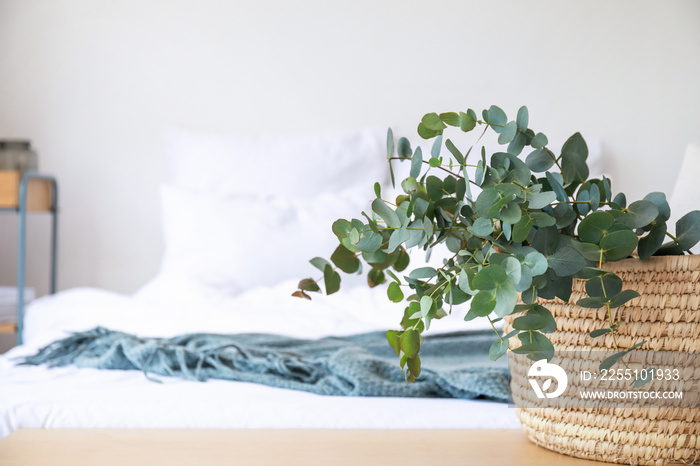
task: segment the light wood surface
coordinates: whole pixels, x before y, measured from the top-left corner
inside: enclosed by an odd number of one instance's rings
[[[564,456],[538,447],[528,441],[523,432],[517,429],[489,430],[221,430],[158,430],[134,429],[130,430],[92,429],[24,429],[14,433],[0,441],[0,465],[4,466],[161,465],[320,465],[327,466],[360,465],[438,465],[442,466],[459,465],[580,466],[602,464]]]
[[[0,323],[0,333],[15,333],[16,331],[16,323]]]
[[[4,170],[0,170],[0,208],[17,208],[19,204],[19,196],[20,174],[18,171]],[[27,196],[27,207],[28,211],[49,211],[51,207],[51,185],[49,181],[38,179],[29,180]]]

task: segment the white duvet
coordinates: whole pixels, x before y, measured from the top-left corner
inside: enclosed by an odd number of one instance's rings
[[[0,438],[20,428],[382,428],[518,428],[514,409],[504,404],[469,400],[356,397],[331,397],[246,383],[210,380],[204,383],[165,378],[159,383],[150,382],[141,372],[17,366],[13,359],[33,352],[42,346],[71,332],[90,329],[98,325],[145,336],[172,336],[184,333],[201,332],[231,333],[250,332],[276,333],[305,338],[313,338],[395,328],[402,312],[402,306],[390,303],[382,293],[359,287],[328,297],[316,296],[313,302],[290,297],[296,282],[285,282],[275,287],[255,289],[235,298],[203,300],[201,296],[187,300],[183,292],[172,298],[152,286],[150,291],[131,297],[93,289],[74,289],[35,301],[26,312],[25,344],[0,357]],[[434,323],[434,332],[473,328],[480,324],[466,324],[456,315]]]

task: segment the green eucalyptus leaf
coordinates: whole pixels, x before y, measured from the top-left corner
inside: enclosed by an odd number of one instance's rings
[[[545,212],[538,212],[529,212],[529,216],[533,219],[534,223],[538,228],[542,228],[551,227],[556,225],[556,220],[557,219]]]
[[[588,280],[585,286],[587,294],[591,297],[602,297],[610,300],[612,297],[617,295],[621,292],[623,284],[622,280],[616,275],[612,273],[609,273],[604,275],[595,277]]]
[[[659,214],[659,210],[653,202],[645,200],[636,201],[629,205],[628,210],[628,215],[635,229],[636,228],[640,228],[649,224],[657,218]]]
[[[397,303],[403,301],[404,296],[398,283],[392,281],[386,291],[387,296],[388,296],[390,301]]]
[[[597,309],[602,307],[608,302],[606,298],[600,297],[589,297],[583,298],[578,300],[576,304],[581,307]]]
[[[310,278],[308,278],[300,281],[298,285],[298,289],[305,291],[315,292],[319,292],[320,288],[316,282],[316,281]]]
[[[558,248],[554,254],[548,256],[547,259],[550,267],[559,277],[570,276],[575,274],[584,268],[587,264],[585,258],[577,251],[572,247],[568,246],[564,246]]]
[[[602,371],[610,369],[615,363],[627,354],[627,351],[623,351],[614,354],[603,361],[599,366],[599,370]]]
[[[528,266],[531,270],[533,276],[541,275],[541,274],[545,273],[548,267],[548,261],[544,255],[537,251],[530,251],[525,255],[524,260],[524,264]]]
[[[443,181],[439,178],[435,176],[429,176],[426,180],[426,190],[431,200],[435,201],[440,200],[443,196]]]
[[[327,296],[336,292],[340,289],[341,277],[337,272],[333,270],[330,264],[327,264],[324,270],[324,283]]]
[[[590,335],[591,338],[596,338],[598,337],[612,332],[613,331],[609,328],[606,328],[602,329],[598,329],[591,331],[589,335]]]
[[[494,309],[496,305],[496,300],[494,296],[490,292],[486,291],[479,291],[473,298],[471,301],[471,305],[470,312],[476,316],[481,317],[488,316]]]
[[[545,175],[548,182],[551,188],[555,193],[559,202],[568,202],[568,197],[559,178],[561,178],[561,175],[555,173],[555,174],[546,171]]]
[[[495,294],[496,304],[493,311],[500,317],[502,317],[511,314],[517,302],[518,294],[514,286],[511,282],[506,281],[497,285]]]
[[[507,122],[507,117],[504,111],[500,108],[498,106],[492,105],[488,110],[484,110],[482,114],[483,119],[491,126],[494,131],[500,134]]]
[[[512,322],[512,327],[517,330],[538,330],[545,327],[548,323],[545,317],[535,314],[528,314],[517,318]]]
[[[393,348],[397,356],[399,356],[401,351],[400,342],[400,332],[395,330],[388,330],[386,333],[387,340],[392,348]]]
[[[422,149],[419,147],[417,147],[415,153],[410,157],[411,161],[410,176],[417,179],[421,172],[423,159],[422,156]]]
[[[676,223],[676,232],[677,242],[681,249],[688,250],[700,241],[700,211],[696,210],[688,213],[679,219]]]
[[[601,239],[599,244],[605,255],[605,258],[610,261],[615,261],[623,259],[629,256],[635,249],[638,243],[638,237],[632,230],[619,230],[608,234]]]
[[[512,241],[518,243],[525,241],[528,237],[532,229],[534,221],[532,217],[526,213],[525,215],[522,215],[519,221],[513,225],[512,234]]]
[[[586,243],[598,244],[603,237],[614,224],[614,218],[609,212],[598,211],[592,213],[584,218],[579,225],[578,230],[578,234],[581,240]]]
[[[548,141],[547,136],[540,132],[535,135],[532,140],[530,145],[534,148],[541,148],[545,147],[548,143]]]
[[[342,245],[339,245],[331,256],[331,261],[345,273],[353,273],[357,272],[361,265],[359,260],[354,253],[349,250]]]
[[[498,138],[498,144],[507,144],[511,142],[517,133],[517,129],[516,122],[512,121],[505,125]]]
[[[521,279],[522,273],[522,266],[519,260],[512,256],[508,256],[500,265],[503,267],[506,273],[507,280],[511,283],[515,285],[519,283]]]
[[[422,267],[414,270],[409,274],[409,278],[420,279],[429,279],[437,276],[437,272],[435,268],[431,267]]]
[[[487,218],[480,217],[475,220],[473,225],[471,227],[475,235],[485,237],[491,234],[494,230],[494,226],[492,220]]]
[[[466,162],[464,157],[459,150],[450,139],[446,139],[445,145],[448,150],[455,158],[458,163],[462,165]]]
[[[638,250],[639,257],[641,260],[645,260],[654,255],[661,247],[666,236],[667,228],[665,221],[657,219],[648,234],[639,239]],[[660,218],[662,215],[660,212]]]
[[[326,267],[326,266],[330,266],[330,263],[326,260],[320,257],[315,257],[309,261],[311,264],[322,272],[324,272]]]
[[[340,239],[342,239],[348,236],[352,228],[352,226],[350,222],[344,219],[338,219],[333,223],[332,228],[333,233]]]
[[[589,191],[589,205],[591,211],[595,211],[599,208],[601,199],[601,195],[600,190],[597,184],[592,184]]]
[[[522,151],[529,141],[529,139],[525,134],[521,132],[517,132],[512,140],[508,145],[507,152],[514,155],[519,155]]]
[[[401,223],[395,211],[385,204],[385,202],[380,198],[376,198],[372,203],[372,210],[382,218],[385,222],[388,227],[393,228],[397,228],[401,227]]]
[[[569,204],[559,204],[554,207],[553,212],[556,220],[556,224],[557,228],[562,229],[570,226],[576,221],[577,217],[576,213]]]
[[[555,201],[556,201],[556,194],[552,191],[546,191],[542,192],[528,195],[527,199],[529,203],[529,209],[541,209]]]
[[[601,254],[601,249],[597,245],[589,243],[584,243],[576,241],[572,241],[571,246],[575,248],[584,258],[590,261],[596,262],[600,260]]]
[[[476,119],[473,115],[467,114],[469,113],[459,112],[460,124],[460,129],[464,132],[468,132],[474,129],[476,125]]]
[[[516,121],[518,130],[524,132],[526,131],[528,126],[529,120],[529,114],[528,110],[526,106],[521,106],[518,111]]]
[[[386,282],[386,277],[384,273],[381,269],[373,268],[368,272],[367,278],[367,282],[370,288],[373,288],[377,286]]]
[[[582,215],[586,215],[590,209],[590,192],[585,190],[581,190],[578,194],[576,198],[577,203],[575,205],[576,210]]]
[[[531,242],[532,247],[546,256],[553,255],[559,247],[562,236],[556,228],[552,227],[542,228],[537,230],[534,237]]]
[[[539,328],[539,331],[546,333],[551,333],[555,331],[557,327],[556,322],[551,312],[545,307],[541,305],[537,304],[533,304],[531,309],[528,311],[527,315],[536,315],[540,317],[545,321],[545,325]]]
[[[583,182],[588,179],[589,171],[586,161],[588,154],[588,148],[581,134],[577,132],[568,139],[562,148],[561,155],[562,174],[568,182],[578,181]]]
[[[367,232],[365,232],[365,236],[358,241],[355,245],[357,249],[363,252],[376,252],[380,248],[383,241],[382,235],[369,231]]]
[[[509,346],[508,339],[496,340],[498,341],[493,342],[489,350],[489,359],[493,361],[497,360],[504,355],[507,351]]]
[[[437,136],[441,134],[443,130],[437,131],[426,127],[422,122],[418,124],[417,128],[417,132],[420,137],[427,140]]]
[[[460,118],[458,114],[454,112],[445,112],[447,113],[442,113],[439,115],[441,120],[448,125],[456,127],[460,126]]]
[[[412,359],[416,357],[420,349],[421,339],[420,333],[412,329],[407,329],[400,337],[400,343],[401,349],[407,358]]]
[[[616,204],[621,208],[625,208],[627,203],[625,194],[623,193],[619,193],[613,198],[612,202]]]
[[[544,148],[538,148],[530,153],[526,159],[527,166],[535,173],[544,172],[549,169],[554,165],[555,161],[548,149]]]
[[[644,200],[652,202],[657,208],[659,212],[657,219],[657,223],[660,221],[666,222],[670,217],[670,207],[666,198],[666,194],[659,192],[653,192],[648,194],[644,198]]]
[[[437,113],[429,113],[424,115],[421,122],[427,129],[434,131],[442,131],[446,126],[445,124]]]
[[[507,277],[505,269],[499,265],[493,264],[485,267],[476,274],[471,283],[471,286],[479,290],[490,290],[496,288],[497,285],[506,281]]]
[[[640,296],[637,292],[633,290],[625,290],[614,296],[610,301],[610,307],[615,308],[621,306],[625,304],[629,301]]]
[[[411,236],[409,232],[406,227],[402,227],[395,230],[391,233],[388,245],[384,252],[390,254],[394,252],[399,246],[409,240]]]
[[[502,221],[511,224],[515,224],[520,220],[522,216],[522,212],[520,206],[517,201],[512,201],[505,206],[500,212],[499,216]]]
[[[420,358],[417,354],[415,358],[409,358],[407,361],[408,372],[407,372],[409,380],[411,380],[411,382],[415,382],[415,377],[419,376],[421,372],[421,362]]]
[[[394,156],[395,152],[395,147],[393,131],[390,127],[387,132],[387,158],[391,158]]]
[[[398,142],[398,153],[399,157],[404,158],[412,158],[412,151],[410,142],[405,137],[401,137]]]

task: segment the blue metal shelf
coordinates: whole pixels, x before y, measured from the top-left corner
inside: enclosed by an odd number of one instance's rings
[[[18,295],[17,308],[17,344],[21,344],[23,339],[24,301],[24,296],[26,273],[26,219],[28,211],[27,206],[28,187],[31,180],[44,180],[50,183],[51,189],[51,200],[49,210],[52,218],[51,227],[51,247],[50,294],[56,293],[57,259],[57,236],[58,214],[58,191],[57,182],[54,177],[40,174],[36,172],[25,172],[22,177],[19,188],[19,202],[17,207],[0,208],[0,213],[15,213],[19,215],[19,226],[17,278]]]

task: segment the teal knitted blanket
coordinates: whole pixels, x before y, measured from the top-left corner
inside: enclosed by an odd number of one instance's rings
[[[44,347],[35,355],[24,358],[20,364],[58,366],[74,365],[89,368],[143,371],[147,375],[154,374],[200,381],[219,379],[257,383],[281,388],[301,390],[323,395],[408,397],[481,398],[507,402],[510,394],[508,368],[504,358],[497,362],[489,361],[488,350],[495,337],[492,331],[459,332],[426,336],[421,348],[422,372],[415,382],[406,384],[396,355],[388,344],[384,332],[375,332],[345,337],[329,337],[316,340],[307,340],[267,334],[238,334],[234,335],[190,334],[167,339],[139,337],[98,327],[90,331],[78,333]]]

